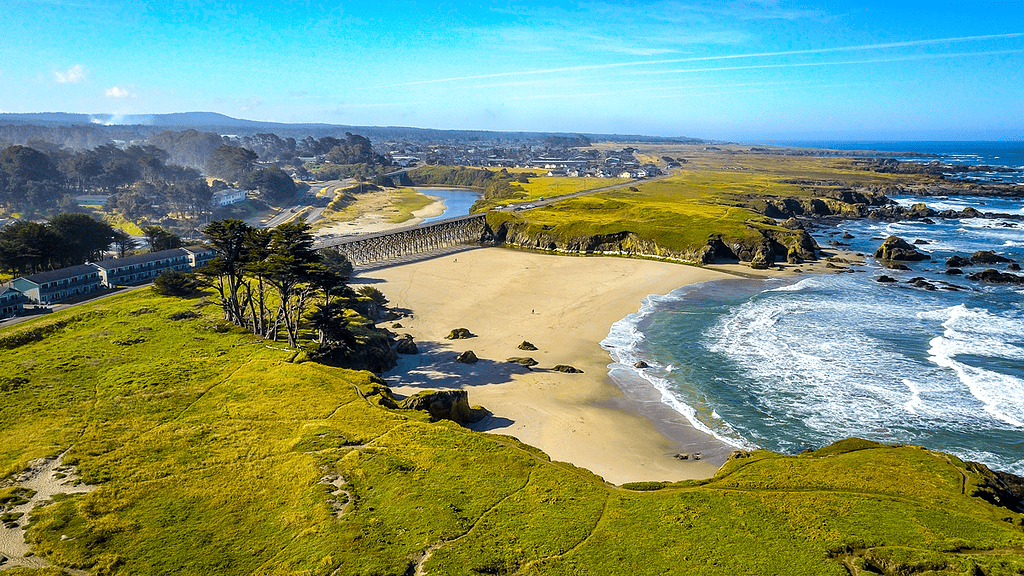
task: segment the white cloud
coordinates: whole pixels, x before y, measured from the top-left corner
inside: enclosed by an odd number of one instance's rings
[[[131,91],[131,88],[122,88],[115,86],[105,91],[105,95],[110,98],[116,98],[120,99],[129,98],[136,98],[137,94]]]
[[[81,64],[77,64],[65,71],[57,71],[54,73],[56,82],[61,84],[78,83],[86,79],[87,71],[85,67]]]

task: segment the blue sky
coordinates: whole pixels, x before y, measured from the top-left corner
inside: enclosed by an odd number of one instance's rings
[[[688,136],[755,142],[792,139],[925,140],[1024,139],[1024,2],[881,2],[691,1],[434,3],[416,2],[119,2],[76,0],[0,0],[0,112],[154,113],[212,111],[255,120],[468,129],[531,130]]]

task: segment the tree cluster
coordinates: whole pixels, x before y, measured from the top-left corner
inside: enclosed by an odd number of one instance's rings
[[[17,221],[0,230],[0,267],[16,274],[30,274],[47,270],[77,265],[102,259],[103,252],[119,237],[126,236],[109,225],[88,215],[77,213],[65,213],[54,217],[47,222]]]
[[[217,256],[199,271],[218,292],[225,320],[273,341],[283,331],[291,348],[299,345],[299,332],[307,309],[316,302],[308,318],[312,328],[317,332],[317,343],[338,342],[352,346],[356,342],[348,328],[344,304],[356,295],[345,283],[347,275],[333,260],[325,261],[313,247],[314,241],[307,224],[302,221],[280,225],[272,229],[259,229],[235,219],[213,221],[204,229]]]
[[[77,207],[71,196],[91,192],[99,192],[116,195],[110,201],[112,207],[132,220],[154,213],[154,204],[168,204],[176,210],[193,216],[209,210],[211,195],[205,181],[197,170],[165,163],[169,154],[153,145],[133,146],[124,149],[108,144],[87,151],[73,152],[49,146],[42,150],[20,145],[0,150],[0,205],[12,211],[39,211],[52,214],[59,208],[69,212]]]

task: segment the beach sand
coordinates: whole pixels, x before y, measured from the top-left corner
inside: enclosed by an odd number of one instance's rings
[[[657,394],[638,400],[626,399],[608,376],[609,353],[600,346],[612,324],[637,311],[646,295],[667,293],[687,284],[733,277],[728,266],[719,271],[671,263],[610,257],[573,257],[495,248],[483,248],[359,274],[353,284],[369,283],[381,290],[395,308],[407,313],[392,330],[413,335],[421,353],[400,358],[399,366],[384,376],[397,395],[410,395],[422,389],[462,388],[468,390],[470,403],[488,408],[493,415],[471,427],[481,431],[511,435],[546,452],[551,458],[586,468],[615,484],[638,481],[704,478],[712,476],[734,448],[690,426],[686,420],[661,403]],[[513,356],[529,356],[540,362],[532,371],[504,361]],[[481,360],[473,366],[454,362],[455,355],[471,349]],[[453,328],[468,328],[476,337],[452,341],[443,339]],[[583,374],[566,374],[549,370],[559,363],[582,369]],[[702,452],[701,461],[676,459],[674,454]],[[524,339],[537,346],[538,351],[523,351],[516,348]]]

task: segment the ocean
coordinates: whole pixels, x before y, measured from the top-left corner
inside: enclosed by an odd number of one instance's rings
[[[612,355],[611,374],[628,395],[658,389],[663,402],[703,430],[738,448],[762,448],[792,454],[852,436],[885,442],[921,445],[1024,476],[1024,287],[986,284],[946,273],[945,259],[956,254],[967,257],[979,250],[990,250],[1024,264],[1024,222],[1011,219],[935,219],[935,223],[851,221],[812,232],[823,249],[846,234],[847,249],[870,255],[889,234],[919,243],[918,249],[931,255],[931,261],[909,264],[913,271],[887,271],[870,258],[853,273],[805,276],[792,279],[715,281],[645,298],[640,311],[616,323],[602,344]],[[978,162],[1022,168],[1020,145],[971,148],[969,143],[924,149],[920,143],[893,143],[889,150],[960,155],[984,159]],[[903,204],[922,202],[937,210],[972,206],[984,212],[1024,214],[1021,200],[980,197],[896,197]],[[907,283],[920,276],[939,289],[932,291]],[[964,267],[966,274],[990,267],[1005,269],[1005,265]],[[887,285],[876,281],[883,273],[897,280]],[[650,365],[645,370],[632,367],[639,360]],[[1016,173],[1016,182],[1024,183],[1024,171]]]

